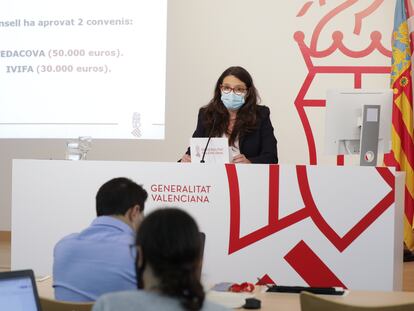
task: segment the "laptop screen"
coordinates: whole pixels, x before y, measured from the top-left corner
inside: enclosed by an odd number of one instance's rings
[[[29,270],[23,270],[25,271],[6,272],[0,273],[0,310],[27,311],[40,311],[38,295],[37,296],[36,284],[34,283],[33,272]]]

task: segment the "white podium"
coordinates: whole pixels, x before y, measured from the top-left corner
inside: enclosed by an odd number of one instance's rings
[[[12,225],[12,269],[32,268],[39,275],[52,274],[53,248],[58,240],[69,233],[78,232],[89,225],[95,217],[95,196],[99,187],[111,178],[123,176],[142,184],[149,194],[144,213],[149,213],[154,209],[175,206],[186,210],[195,218],[207,237],[204,257],[203,276],[205,282],[210,283],[223,281],[240,282],[244,281],[255,282],[260,278],[282,285],[337,286],[361,290],[402,290],[403,196],[404,176],[388,168],[273,165],[203,165],[171,163],[82,161],[13,160]]]

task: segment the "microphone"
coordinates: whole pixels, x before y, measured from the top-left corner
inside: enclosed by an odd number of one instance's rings
[[[215,126],[216,120],[215,116],[214,115],[212,127],[210,131],[208,139],[203,153],[202,157],[200,161],[200,163],[205,163],[205,159],[204,161],[205,156],[210,140],[211,140],[213,131]]]

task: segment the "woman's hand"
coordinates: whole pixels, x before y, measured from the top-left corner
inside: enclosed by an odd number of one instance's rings
[[[181,157],[181,162],[184,163],[190,163],[191,161],[191,156],[187,154],[184,154],[182,158]]]
[[[233,161],[231,162],[236,163],[243,163],[248,164],[252,162],[246,158],[243,154],[239,154],[233,157]]]

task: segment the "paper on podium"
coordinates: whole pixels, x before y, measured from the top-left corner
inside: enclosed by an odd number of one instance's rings
[[[230,153],[227,138],[211,138],[206,151],[204,158],[205,163],[230,163]],[[191,159],[192,163],[200,163],[203,156],[204,151],[207,144],[208,138],[191,138],[190,141]]]

